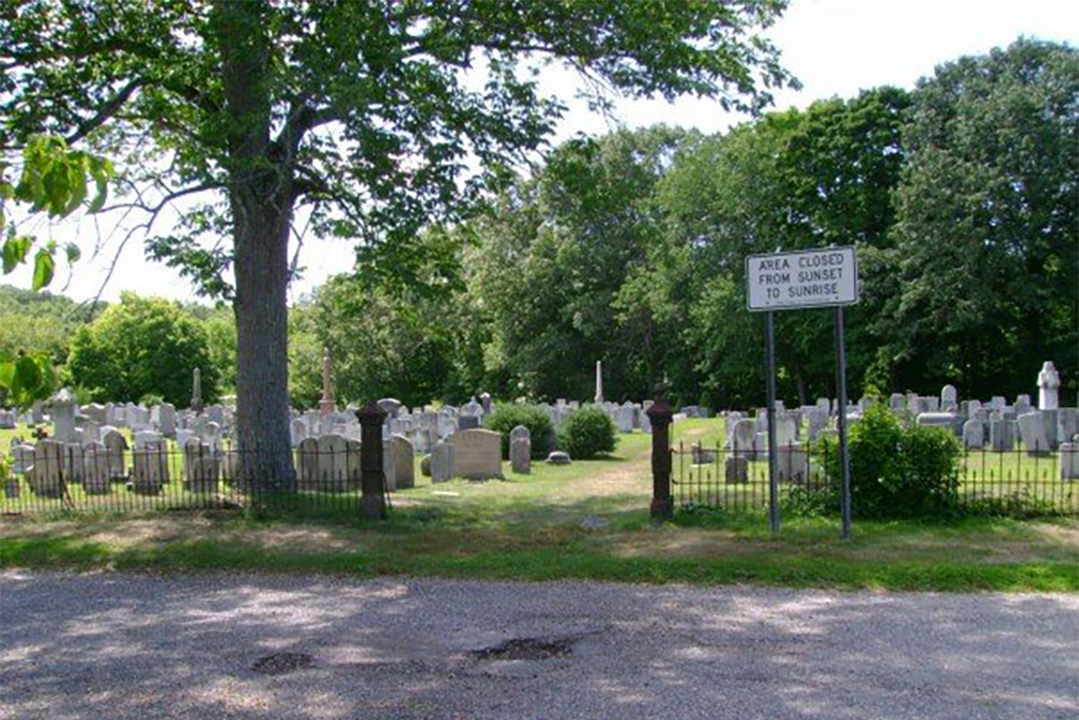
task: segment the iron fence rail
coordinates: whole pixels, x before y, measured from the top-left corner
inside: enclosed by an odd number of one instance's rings
[[[79,451],[78,446],[49,446],[31,458],[15,458],[15,472],[3,483],[0,510],[4,515],[72,511],[112,513],[237,508],[299,510],[314,512],[359,512],[361,497],[361,462],[359,444],[340,450],[292,451],[294,476],[287,478],[245,477],[245,467],[260,465],[246,462],[257,452],[245,453],[226,445],[219,449],[204,447],[196,453],[173,447],[119,451]]]
[[[1079,515],[1079,480],[1068,477],[1079,465],[1079,450],[1030,453],[1021,448],[1007,451],[986,449],[965,450],[958,463],[954,499],[957,506],[973,511],[996,512],[1004,511],[1032,515],[1042,514]],[[713,445],[681,441],[672,448],[672,491],[677,507],[706,506],[737,512],[753,512],[767,509],[769,497],[768,459],[765,451],[731,450],[721,442]],[[822,453],[808,452],[801,444],[779,448],[778,468],[780,504],[796,490],[824,490],[839,479],[828,476],[829,458]]]

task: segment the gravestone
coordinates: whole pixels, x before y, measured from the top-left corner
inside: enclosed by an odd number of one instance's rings
[[[725,481],[729,484],[738,484],[748,482],[748,472],[749,464],[747,458],[740,456],[728,456],[725,461]]]
[[[89,495],[105,495],[111,491],[111,474],[107,449],[103,442],[94,441],[84,445],[82,449],[83,455],[83,478],[82,485],[85,492]]]
[[[131,486],[132,492],[141,495],[155,496],[159,494],[163,486],[169,482],[169,474],[167,444],[163,439],[144,439],[140,448],[138,444],[133,452],[133,464]]]
[[[916,422],[918,425],[945,428],[953,432],[957,432],[957,423],[960,422],[960,417],[954,413],[944,412],[924,412],[917,415]],[[958,429],[961,431],[961,424]]]
[[[572,461],[568,453],[561,451],[552,451],[548,456],[545,462],[551,465],[570,465]]]
[[[1034,408],[1031,404],[1030,395],[1025,394],[1018,395],[1013,407],[1015,411],[1016,417],[1030,412]]]
[[[1057,412],[1057,438],[1068,441],[1079,433],[1079,411],[1075,408],[1060,408]]]
[[[964,447],[968,449],[981,449],[985,443],[984,424],[976,420],[967,420],[963,426],[962,439]]]
[[[615,425],[618,431],[624,433],[632,433],[634,426],[635,408],[623,406],[615,407],[612,413]]]
[[[906,400],[904,395],[897,393],[892,393],[889,398],[889,406],[892,412],[901,412],[904,408]]]
[[[940,398],[940,410],[947,412],[953,412],[958,406],[958,393],[956,388],[952,385],[948,384],[942,388]]]
[[[433,483],[439,483],[451,480],[454,475],[454,449],[451,443],[444,441],[438,441],[431,450],[431,475]]]
[[[12,460],[12,472],[17,474],[28,475],[33,471],[35,460],[35,449],[33,445],[20,443],[12,446],[11,450]]]
[[[96,443],[101,441],[101,432],[99,424],[92,420],[87,420],[82,427],[82,444]]]
[[[1029,456],[1046,455],[1050,449],[1050,443],[1046,432],[1043,414],[1038,412],[1028,412],[1018,417],[1018,424],[1021,439]]]
[[[414,448],[407,438],[400,436],[394,436],[390,441],[390,452],[394,465],[395,489],[399,490],[415,487]]]
[[[476,415],[460,415],[457,420],[457,429],[460,431],[466,431],[478,429],[480,428],[480,417]]]
[[[328,434],[317,437],[317,448],[318,472],[317,481],[313,490],[321,492],[343,492],[346,488],[348,471],[347,442],[345,438],[336,434]]]
[[[170,403],[163,403],[156,408],[158,415],[158,421],[157,426],[160,433],[166,437],[170,438],[174,438],[176,434],[176,413],[175,406]]]
[[[755,421],[748,419],[740,419],[733,424],[730,435],[729,446],[732,454],[736,457],[741,457],[751,460],[757,459],[754,450],[754,440],[757,435]]]
[[[801,443],[793,443],[786,445],[782,445],[776,448],[778,476],[780,482],[791,482],[801,485],[808,481],[809,473],[809,456]]]
[[[1062,480],[1072,480],[1079,479],[1079,444],[1072,442],[1061,443],[1059,450],[1060,458],[1060,471]]]
[[[531,440],[530,431],[526,426],[518,425],[511,431],[509,439],[509,453],[512,471],[519,474],[530,474],[531,456]]]
[[[989,425],[990,445],[991,449],[996,452],[1008,452],[1014,450],[1016,433],[1016,422],[1011,420],[1006,420],[1001,417],[999,419],[991,420]]]
[[[775,433],[777,446],[781,448],[796,443],[796,423],[794,418],[788,413],[778,414],[777,412]]]
[[[300,441],[297,448],[297,460],[298,490],[303,491],[316,491],[319,486],[319,464],[318,439],[314,437],[307,437]]]
[[[62,443],[71,443],[77,441],[75,422],[75,415],[77,406],[71,392],[65,388],[61,390],[51,404],[51,416],[54,427],[53,439]]]
[[[303,419],[299,418],[291,420],[290,427],[290,440],[292,447],[298,447],[303,440],[307,439],[307,426]]]
[[[501,466],[501,437],[499,433],[481,429],[470,429],[458,432],[451,438],[456,476],[474,480],[483,480],[493,478],[502,479]]]
[[[221,460],[219,454],[214,447],[209,444],[200,442],[198,438],[192,437],[183,445],[184,459],[184,489],[190,492],[204,494],[215,492],[221,468]]]
[[[17,421],[16,413],[13,411],[0,410],[0,429],[16,429]]]
[[[432,463],[430,454],[425,454],[421,460],[420,469],[422,476],[430,478],[432,475]]]
[[[125,437],[118,431],[110,428],[102,433],[102,442],[105,447],[110,470],[111,479],[122,479],[126,477],[126,470],[125,453],[128,449],[128,443]]]
[[[27,477],[32,491],[38,496],[53,499],[60,498],[63,493],[64,482],[63,467],[64,445],[57,441],[46,439],[38,442],[34,449],[34,461],[33,472]]]

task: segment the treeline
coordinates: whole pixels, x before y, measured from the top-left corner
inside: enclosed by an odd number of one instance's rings
[[[435,228],[380,254],[362,256],[355,274],[336,276],[291,310],[290,322],[290,393],[294,406],[313,407],[319,398],[322,347],[331,348],[339,402],[393,396],[411,406],[435,400],[460,401],[483,390],[501,398],[591,398],[596,360],[604,361],[606,398],[643,400],[663,377],[676,401],[720,407],[749,407],[764,401],[762,318],[745,311],[744,258],[749,253],[851,244],[858,248],[862,301],[847,312],[848,376],[854,398],[865,392],[934,391],[951,382],[968,398],[1031,392],[1042,361],[1052,359],[1062,374],[1065,402],[1079,391],[1079,60],[1072,47],[1021,39],[1005,50],[945,63],[911,91],[885,87],[768,115],[715,136],[661,126],[573,140],[553,150],[543,167],[506,185],[481,213],[454,227]],[[148,394],[186,405],[193,365],[203,366],[204,393],[209,399],[234,392],[236,333],[231,311],[125,296],[121,304],[91,313],[55,295],[32,297],[0,288],[0,347],[47,349],[88,399],[137,400]],[[833,315],[825,309],[777,314],[779,392],[790,404],[834,395]]]
[[[1079,359],[1079,58],[1072,47],[1021,39],[1005,50],[944,64],[910,91],[885,87],[770,115],[715,136],[664,127],[573,140],[552,151],[543,169],[506,187],[484,214],[461,226],[430,231],[390,257],[396,274],[369,263],[355,276],[335,277],[293,313],[293,401],[310,404],[317,400],[320,347],[332,348],[340,392],[347,398],[393,395],[410,405],[439,397],[456,401],[482,389],[500,397],[589,398],[593,391],[594,362],[604,360],[606,397],[644,399],[664,376],[677,400],[719,407],[761,404],[764,392],[762,319],[744,310],[744,257],[750,253],[850,244],[858,246],[862,301],[846,314],[851,392],[934,391],[947,382],[974,398],[1031,392],[1042,361],[1052,359],[1063,374],[1066,397],[1075,397]],[[779,313],[777,320],[779,390],[791,402],[834,395],[833,330],[830,310]]]

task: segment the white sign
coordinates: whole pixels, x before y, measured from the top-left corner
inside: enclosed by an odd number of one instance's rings
[[[855,304],[858,300],[857,264],[854,246],[751,256],[746,258],[747,294],[747,306],[750,311],[760,311],[805,308]]]

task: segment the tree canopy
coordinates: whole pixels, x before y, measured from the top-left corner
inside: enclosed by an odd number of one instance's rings
[[[137,402],[149,397],[185,408],[191,399],[193,370],[200,367],[203,399],[212,403],[218,396],[218,371],[211,359],[208,336],[204,328],[176,303],[157,298],[142,298],[126,292],[118,304],[111,307],[90,324],[80,327],[72,342],[68,367],[69,378],[90,399],[101,402]]]
[[[157,0],[151,2],[35,0],[0,15],[0,147],[25,144],[34,133],[53,132],[71,144],[86,141],[116,160],[122,183],[139,191],[126,203],[145,212],[150,254],[177,267],[208,291],[232,298],[237,320],[238,439],[242,448],[262,450],[245,456],[250,471],[268,485],[291,483],[293,472],[288,455],[287,284],[294,269],[289,246],[297,207],[309,214],[314,232],[358,240],[365,251],[379,247],[395,273],[404,275],[422,259],[411,240],[426,222],[459,219],[489,182],[505,175],[505,168],[543,145],[564,108],[558,99],[541,96],[534,70],[547,58],[559,59],[589,79],[592,86],[638,97],[692,95],[716,98],[723,106],[760,110],[772,100],[768,89],[790,81],[773,45],[759,34],[786,8],[785,0],[589,2],[446,1],[308,2]],[[180,228],[158,232],[153,223],[164,206],[181,197],[193,203]],[[610,95],[597,92],[592,103],[603,107]]]

